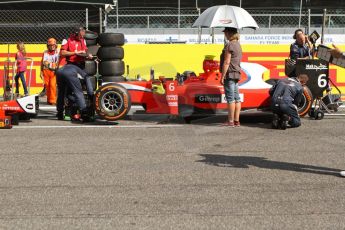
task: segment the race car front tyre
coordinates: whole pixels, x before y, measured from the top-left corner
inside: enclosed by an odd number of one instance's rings
[[[125,71],[124,62],[120,60],[113,60],[109,61],[103,61],[99,63],[99,74],[105,76],[116,76],[123,75]]]
[[[303,93],[300,103],[298,105],[298,112],[301,117],[305,116],[309,111],[312,106],[313,100],[313,96],[310,90],[307,86],[304,86],[303,89],[304,90]]]
[[[131,107],[131,102],[130,95],[126,89],[122,86],[113,82],[112,84],[108,84],[100,87],[96,92],[94,98],[95,111],[99,116],[101,118],[110,121],[114,121],[125,117],[129,111]]]
[[[121,47],[111,46],[113,47],[101,47],[98,51],[97,55],[99,59],[103,61],[110,60],[119,59],[123,59],[124,57],[124,49]]]
[[[96,74],[97,72],[97,65],[95,61],[91,60],[86,60],[85,63],[85,69],[84,69],[86,73],[90,76],[92,76]]]
[[[98,41],[101,46],[120,46],[124,45],[125,41],[124,36],[124,34],[120,33],[101,33],[98,38]]]

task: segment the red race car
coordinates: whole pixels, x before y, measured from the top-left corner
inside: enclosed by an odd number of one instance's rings
[[[36,116],[38,111],[38,96],[34,95],[30,96],[28,96],[14,100],[12,100],[0,102],[0,128],[4,128],[8,129],[12,128],[12,125],[18,124],[19,116],[21,115],[26,119]]]
[[[115,120],[123,118],[129,110],[131,105],[142,105],[146,113],[179,115],[185,118],[189,118],[196,115],[210,115],[224,112],[227,108],[223,87],[220,83],[219,61],[211,60],[204,60],[203,66],[204,72],[197,76],[192,72],[186,71],[183,75],[178,75],[175,79],[169,78],[161,77],[147,81],[127,81],[115,83],[111,83],[103,82],[95,94],[95,107],[96,113],[106,120]],[[272,79],[266,82],[263,79],[263,73],[267,70],[264,66],[254,63],[249,63],[241,62],[242,72],[242,78],[240,82],[240,94],[242,101],[242,110],[254,109],[267,110],[270,108],[270,97],[268,92],[272,85],[266,83],[276,81]],[[305,87],[303,97],[299,106],[299,112],[301,116],[307,114],[312,105],[313,97],[309,89]]]

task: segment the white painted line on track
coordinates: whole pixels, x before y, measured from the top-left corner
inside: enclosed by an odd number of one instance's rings
[[[87,125],[81,126],[83,125],[59,126],[13,126],[13,129],[50,129],[69,128],[109,128],[107,129],[114,128],[166,128],[179,127],[183,127],[183,125],[179,124],[170,124],[162,125],[158,124],[156,125]]]
[[[323,115],[328,116],[345,116],[345,114],[337,113],[339,114],[335,113],[330,114],[326,113]]]

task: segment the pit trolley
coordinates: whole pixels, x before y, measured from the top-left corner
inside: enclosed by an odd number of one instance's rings
[[[329,78],[327,73],[327,75],[319,75],[317,82],[318,86],[324,89],[322,94],[318,94],[315,98],[314,105],[310,110],[308,114],[311,117],[317,120],[320,120],[324,118],[325,113],[334,115],[338,112],[339,108],[343,103],[341,99],[342,93],[333,81]],[[328,47],[323,45],[319,45],[317,49],[317,57],[324,62],[331,63],[338,66],[345,68],[345,57],[335,58],[332,57],[330,51],[331,49]],[[343,114],[336,114],[339,115],[345,115]]]

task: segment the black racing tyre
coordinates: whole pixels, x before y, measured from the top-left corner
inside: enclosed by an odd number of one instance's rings
[[[102,46],[120,46],[124,45],[125,41],[124,36],[124,34],[120,33],[101,33],[98,38],[98,43]]]
[[[95,61],[93,60],[86,60],[85,63],[85,69],[84,69],[86,73],[90,76],[95,75],[97,72],[97,65]]]
[[[123,82],[127,80],[122,76],[102,76],[98,79],[104,83],[107,82]]]
[[[99,48],[98,52],[97,53],[98,58],[103,61],[107,60],[122,59],[124,58],[124,50],[122,47],[118,47],[114,46],[112,47],[103,47]]]
[[[99,74],[105,76],[117,76],[122,75],[125,73],[125,69],[124,62],[120,60],[112,60],[110,61],[103,61],[99,63]]]
[[[97,40],[95,39],[85,39],[85,40],[87,47],[95,45],[97,45]]]
[[[124,87],[120,85],[115,83],[111,83],[100,87],[95,93],[94,100],[95,110],[98,115],[103,119],[110,121],[114,121],[125,117],[129,111],[131,107],[131,102],[130,95]]]
[[[90,40],[96,40],[98,37],[98,33],[88,30],[85,32],[84,38]]]
[[[307,86],[304,86],[303,89],[304,89],[302,97],[300,103],[298,105],[298,112],[301,117],[305,116],[309,111],[312,106],[313,98],[313,96],[311,92]]]
[[[95,45],[90,45],[92,46],[88,46],[87,54],[92,54],[90,55],[96,56],[99,49],[99,46]]]

